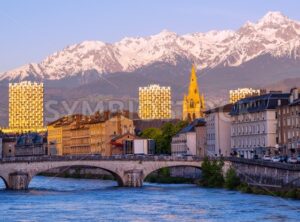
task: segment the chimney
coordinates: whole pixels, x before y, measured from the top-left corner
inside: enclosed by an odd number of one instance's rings
[[[290,92],[290,100],[289,98],[290,102],[291,103],[292,103],[299,98],[299,91],[297,87],[295,87],[291,89]]]

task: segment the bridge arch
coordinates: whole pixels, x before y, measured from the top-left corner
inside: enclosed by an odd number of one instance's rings
[[[116,172],[110,169],[100,166],[96,166],[93,164],[83,164],[85,165],[79,164],[73,164],[71,163],[67,164],[63,164],[62,166],[50,167],[45,169],[39,170],[33,171],[35,172],[30,172],[28,180],[28,186],[33,178],[41,173],[47,172],[47,171],[55,169],[67,168],[68,169],[75,167],[80,167],[84,168],[85,167],[89,167],[97,169],[100,169],[105,171],[109,173],[114,177],[118,184],[118,186],[124,186],[124,182],[121,176]]]
[[[151,169],[146,169],[144,170],[143,179],[144,180],[150,175],[153,173],[158,171],[162,169],[171,169],[185,167],[193,168],[201,170],[201,166],[200,165],[191,163],[192,164],[163,164],[159,166],[160,165],[154,165],[156,166],[149,168]]]
[[[0,175],[0,181],[2,180],[4,185],[7,190],[8,187],[8,182],[4,177]],[[1,183],[2,182],[0,182],[0,183]]]

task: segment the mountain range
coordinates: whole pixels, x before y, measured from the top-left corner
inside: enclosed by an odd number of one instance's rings
[[[98,96],[113,98],[119,97],[137,98],[138,87],[152,83],[172,86],[173,100],[180,100],[187,89],[191,64],[196,64],[198,71],[198,78],[200,89],[210,99],[221,98],[226,101],[228,89],[242,87],[263,87],[270,88],[278,86],[277,82],[300,77],[300,22],[292,20],[279,12],[269,12],[256,22],[247,22],[237,30],[210,31],[205,33],[195,33],[180,35],[170,31],[164,30],[158,34],[145,37],[127,37],[118,42],[112,43],[106,43],[99,41],[85,41],[75,45],[71,45],[49,56],[39,63],[31,63],[15,69],[0,74],[0,85],[4,86],[8,82],[16,82],[27,80],[45,82],[46,90],[49,94],[48,99],[67,100],[74,100]],[[293,85],[293,80],[288,83]]]

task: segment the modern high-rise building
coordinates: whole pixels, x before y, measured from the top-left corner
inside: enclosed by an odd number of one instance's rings
[[[184,120],[192,121],[199,118],[203,118],[204,116],[205,107],[205,103],[203,94],[200,94],[197,81],[196,70],[194,65],[193,65],[191,70],[190,83],[189,88],[188,95],[184,95],[183,104],[183,113],[182,115]]]
[[[139,117],[142,119],[170,119],[171,117],[171,89],[172,88],[168,87],[161,86],[154,84],[155,85],[150,85],[146,87],[139,87]]]
[[[9,127],[8,132],[18,133],[31,132],[37,132],[44,131],[43,124],[43,100],[44,90],[43,83],[33,83],[28,81],[24,81],[19,83],[9,83]]]
[[[229,102],[232,104],[237,102],[238,100],[253,96],[257,96],[266,93],[266,90],[261,89],[245,88],[237,88],[239,89],[231,90],[229,92]]]

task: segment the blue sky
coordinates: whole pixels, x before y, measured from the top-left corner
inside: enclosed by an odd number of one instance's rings
[[[68,45],[87,40],[99,40],[107,42],[115,42],[126,36],[145,36],[157,33],[164,29],[174,31],[180,34],[195,32],[203,32],[215,29],[219,30],[226,29],[237,29],[248,20],[256,21],[269,11],[279,11],[293,19],[300,20],[300,1],[294,0],[214,0],[100,0],[0,0],[0,73],[20,66],[30,62],[39,62],[48,55],[63,48]]]

